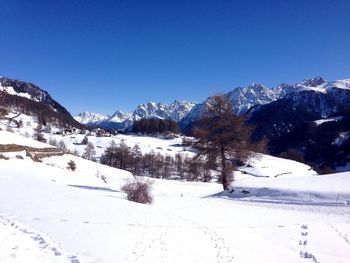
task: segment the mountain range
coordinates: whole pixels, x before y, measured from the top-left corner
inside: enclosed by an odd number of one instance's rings
[[[294,84],[281,84],[272,88],[259,84],[252,84],[246,87],[238,87],[223,95],[228,97],[234,105],[234,114],[245,114],[248,123],[254,126],[253,140],[258,141],[264,138],[268,139],[268,151],[274,155],[284,155],[292,153],[315,167],[332,167],[343,166],[350,162],[350,79],[327,81],[320,77],[303,80]],[[59,123],[64,127],[100,127],[108,129],[129,129],[135,120],[146,118],[170,119],[177,122],[183,133],[190,134],[191,130],[211,102],[212,96],[200,103],[181,101],[176,100],[169,105],[161,103],[148,102],[140,105],[134,110],[130,112],[117,111],[111,115],[106,115],[88,112],[81,113],[73,119],[69,112],[46,92],[35,85],[27,82],[0,77],[0,104],[5,107],[20,108],[22,112],[36,115],[43,122]]]
[[[150,102],[138,105],[138,106],[134,111],[128,112],[124,112],[117,110],[114,114],[110,115],[105,115],[97,113],[87,112],[80,113],[75,119],[80,122],[91,127],[99,127],[109,129],[127,129],[131,127],[134,121],[136,121],[145,118],[172,119],[171,120],[178,122],[187,115],[190,110],[197,104],[193,102],[182,101],[176,100],[169,105],[161,103]]]
[[[308,79],[298,82],[295,84],[281,84],[274,88],[270,88],[260,84],[253,84],[246,87],[239,87],[225,94],[233,104],[235,114],[244,114],[250,112],[255,111],[263,105],[267,105],[282,99],[291,99],[296,107],[304,105],[310,111],[315,111],[320,113],[318,117],[326,117],[338,110],[334,104],[341,105],[349,105],[349,98],[348,93],[350,89],[350,79],[328,82],[320,77],[315,77],[317,78]],[[188,132],[191,127],[191,124],[200,119],[201,115],[205,110],[207,105],[211,103],[211,97],[208,97],[205,101],[196,105],[180,122],[180,126],[184,132]]]

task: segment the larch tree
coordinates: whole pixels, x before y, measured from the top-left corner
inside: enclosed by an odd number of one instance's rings
[[[89,141],[85,148],[82,157],[88,160],[94,160],[94,157],[96,153],[94,145],[90,142]]]
[[[233,106],[229,98],[223,95],[217,95],[213,96],[197,126],[193,130],[193,135],[197,138],[193,146],[198,150],[197,159],[201,159],[206,162],[216,162],[220,168],[220,179],[224,190],[228,190],[230,184],[233,179],[233,171],[236,167],[237,163],[248,160],[254,153],[252,151],[254,147],[251,141],[252,128],[246,125],[244,116],[238,116],[233,113]]]

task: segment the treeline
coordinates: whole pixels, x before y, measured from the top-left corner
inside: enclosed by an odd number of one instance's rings
[[[135,175],[144,176],[149,176],[154,178],[169,179],[181,179],[191,181],[204,181],[206,182],[212,180],[212,169],[216,169],[215,165],[209,162],[205,162],[181,154],[177,154],[173,157],[169,155],[164,156],[160,153],[156,153],[152,151],[143,155],[138,145],[136,145],[132,148],[128,147],[123,141],[118,145],[112,141],[111,145],[106,149],[100,160],[101,163],[107,165],[117,168],[129,171]]]
[[[168,119],[159,119],[153,118],[147,119],[146,118],[136,121],[134,121],[132,131],[136,133],[140,133],[151,134],[160,133],[162,134],[168,132],[174,133],[178,133],[179,131],[178,125],[175,121]]]

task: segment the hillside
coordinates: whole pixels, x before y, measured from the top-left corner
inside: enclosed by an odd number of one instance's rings
[[[119,188],[131,174],[127,172],[69,155],[45,158],[42,163],[34,162],[22,154],[23,159],[18,159],[15,154],[5,153],[9,160],[0,159],[0,261],[10,263],[30,260],[34,262],[180,262],[292,262],[305,261],[346,263],[350,255],[348,236],[350,232],[348,206],[350,199],[349,173],[314,177],[307,167],[296,162],[267,157],[255,160],[238,175],[233,185],[236,190],[230,194],[222,194],[220,184],[153,179],[154,204],[144,205],[126,201]],[[68,160],[74,160],[78,169],[74,172],[66,169]],[[106,183],[101,179],[101,175],[106,176]],[[243,189],[252,193],[243,195]],[[10,138],[12,133],[3,132]],[[22,142],[28,144],[27,138]]]
[[[42,125],[46,125],[46,123],[66,128],[71,127],[82,129],[85,127],[75,120],[67,110],[60,104],[52,98],[48,92],[31,83],[19,80],[15,80],[4,77],[0,77],[0,109],[13,110],[17,112],[32,116],[38,119]]]

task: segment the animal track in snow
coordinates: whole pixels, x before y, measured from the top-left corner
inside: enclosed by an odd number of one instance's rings
[[[338,234],[339,238],[340,236],[349,246],[350,244],[350,239],[348,235],[341,232],[339,229],[332,225],[329,226]]]
[[[31,240],[33,245],[32,250],[35,246],[38,250],[45,254],[50,254],[55,257],[62,257],[71,263],[78,263],[80,262],[76,256],[67,256],[63,254],[62,249],[58,247],[50,241],[45,237],[40,234],[28,229],[24,226],[20,224],[6,218],[0,216],[0,221],[2,225],[10,227],[13,229],[11,235],[18,235],[18,239],[21,236],[27,236]],[[12,248],[13,252],[9,255],[14,258],[17,256],[17,251],[20,246],[15,246]],[[32,252],[35,253],[37,252]]]
[[[308,235],[308,225],[303,224],[303,225],[300,226],[301,230],[300,236],[301,234],[301,240],[299,240],[299,246],[303,247],[302,248],[299,253],[300,257],[304,259],[311,259],[313,263],[319,263],[319,262],[316,257],[316,256],[311,253],[307,251],[308,240],[306,239]]]

